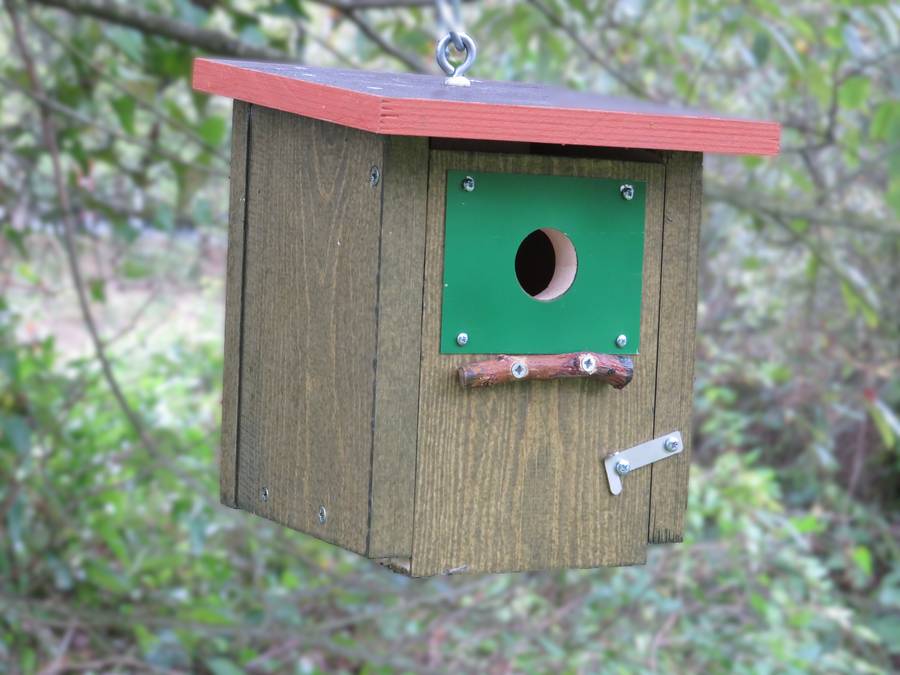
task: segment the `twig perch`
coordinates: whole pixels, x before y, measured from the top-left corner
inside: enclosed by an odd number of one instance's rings
[[[633,361],[629,357],[588,352],[578,352],[565,354],[533,355],[522,356],[502,355],[492,359],[467,364],[458,369],[460,385],[467,388],[485,387],[512,382],[530,380],[546,380],[581,377],[602,381],[617,389],[623,389],[632,379],[634,371]]]

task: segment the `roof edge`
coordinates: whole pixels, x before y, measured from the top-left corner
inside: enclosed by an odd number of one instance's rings
[[[471,139],[476,140],[547,143],[553,144],[701,152],[723,154],[773,156],[780,152],[781,125],[775,122],[757,121],[698,114],[666,114],[657,112],[610,110],[400,97],[372,94],[302,78],[307,72],[310,78],[329,70],[305,67],[299,77],[289,77],[234,63],[198,57],[193,63],[193,87],[197,90],[379,134]]]

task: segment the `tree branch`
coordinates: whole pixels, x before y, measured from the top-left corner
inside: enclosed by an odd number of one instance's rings
[[[61,9],[77,16],[87,15],[113,23],[163,37],[201,49],[212,54],[252,59],[275,60],[291,60],[290,56],[284,52],[267,46],[256,46],[216,30],[201,28],[113,0],[30,0],[32,3]]]
[[[864,231],[887,236],[896,236],[898,232],[897,228],[886,227],[884,221],[877,218],[856,212],[844,211],[834,212],[811,204],[807,205],[787,204],[770,197],[738,188],[729,187],[719,182],[707,180],[704,189],[704,195],[707,199],[728,204],[741,210],[790,221],[800,219],[826,226]]]
[[[604,70],[632,94],[646,98],[654,98],[638,81],[627,76],[612,64],[608,58],[602,58],[595,49],[584,40],[578,32],[541,0],[527,0],[533,7],[546,18],[549,23],[567,35],[580,50],[593,62]]]
[[[311,2],[324,5],[342,10],[385,9],[424,7],[430,7],[434,6],[434,0],[311,0]],[[475,0],[461,0],[467,4]]]
[[[54,183],[63,213],[62,222],[63,242],[70,273],[83,319],[104,377],[119,407],[147,450],[156,460],[174,470],[171,462],[148,433],[141,418],[128,402],[113,371],[88,300],[75,242],[77,227],[63,170],[56,129],[50,109],[45,103],[39,103],[43,141],[50,156]],[[13,38],[24,65],[27,77],[36,98],[48,101],[26,42],[14,0],[4,0],[4,5],[10,17],[13,29]],[[207,493],[208,489],[192,476],[176,471],[178,476],[201,494]]]
[[[41,109],[48,110],[91,128],[95,129],[121,141],[143,148],[170,162],[182,165],[191,165],[201,171],[220,177],[228,177],[227,172],[194,163],[153,145],[136,136],[131,135],[103,125],[95,118],[90,117],[47,96],[42,89],[38,91],[20,86],[14,81],[0,75],[0,84],[9,89],[18,91],[39,105]]]
[[[177,119],[161,110],[158,101],[153,102],[145,100],[118,82],[115,78],[107,69],[97,66],[91,58],[36,17],[27,8],[26,13],[30,22],[67,52],[90,69],[101,79],[117,91],[133,99],[137,106],[186,137],[224,161],[229,161],[228,156],[220,148],[210,144],[196,133],[188,124]]]
[[[399,49],[389,42],[376,32],[372,26],[368,23],[354,11],[350,10],[342,10],[342,14],[355,25],[362,34],[382,50],[386,53],[402,63],[413,72],[422,73],[428,72],[423,65],[417,58]]]

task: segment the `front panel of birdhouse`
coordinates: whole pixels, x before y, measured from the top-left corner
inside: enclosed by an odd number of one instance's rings
[[[639,563],[645,559],[651,470],[635,471],[620,495],[611,495],[602,458],[653,438],[665,167],[660,164],[536,156],[434,151],[430,159],[418,451],[412,574],[428,575],[450,570],[501,571]],[[633,381],[621,391],[588,379],[509,383],[481,389],[463,389],[452,373],[468,362],[496,354],[540,354],[589,351],[635,354]],[[552,255],[535,254],[523,262],[521,251],[534,231],[552,233],[538,244],[553,249]],[[624,184],[635,189],[630,201],[619,190]],[[625,347],[615,345],[618,335],[629,336]],[[463,346],[455,341],[460,332],[469,337]],[[554,289],[554,275],[566,275]],[[574,269],[555,270],[557,264],[571,265]],[[474,190],[468,191],[467,178],[474,179]]]
[[[235,103],[221,483],[222,501],[324,539],[415,576],[633,564],[645,561],[647,544],[680,540],[686,499],[699,217],[700,156],[696,153],[604,153],[604,158],[572,157],[561,147],[535,155],[530,148],[455,150],[427,138],[382,136],[255,105]],[[507,355],[514,360],[589,353],[629,365],[630,382],[619,390],[597,376],[538,380],[517,375],[491,387],[465,387],[459,369]],[[608,456],[666,438],[678,432],[679,451],[617,478],[609,473]]]

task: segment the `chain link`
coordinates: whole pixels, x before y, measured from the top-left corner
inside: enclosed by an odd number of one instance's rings
[[[451,39],[457,51],[463,51],[465,46],[459,34],[464,32],[461,27],[461,13],[460,0],[435,0],[436,9],[439,22],[451,37]]]

